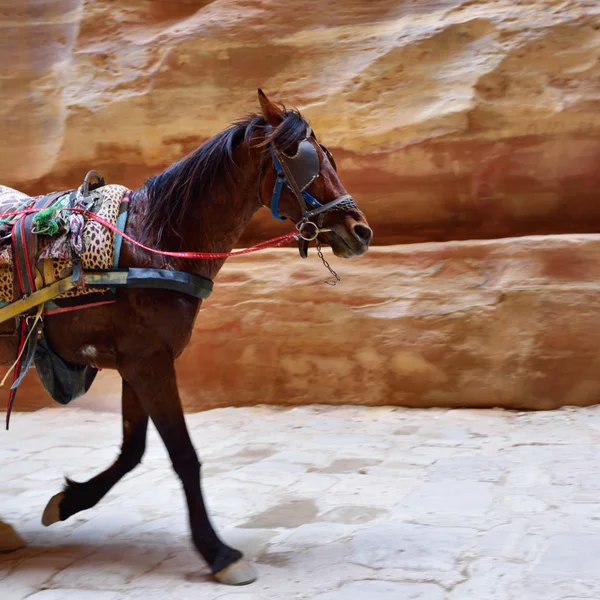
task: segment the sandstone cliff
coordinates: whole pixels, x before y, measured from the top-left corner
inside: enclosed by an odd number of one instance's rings
[[[344,0],[293,2],[277,0],[43,0],[0,0],[0,123],[0,181],[33,192],[76,186],[89,167],[102,170],[110,181],[135,186],[256,106],[256,88],[260,86],[274,96],[301,108],[336,155],[345,183],[368,213],[378,244],[546,233],[600,231],[600,205],[596,201],[600,180],[599,104],[600,100],[600,5],[595,1],[567,0],[372,0]],[[282,229],[264,213],[258,217],[245,240],[255,240]]]
[[[597,403],[600,396],[600,328],[597,321],[600,310],[600,235],[534,237],[506,240],[401,246],[373,249],[367,256],[351,261],[334,261],[344,281],[335,288],[319,283],[326,273],[315,255],[306,261],[283,249],[226,263],[211,297],[198,317],[192,342],[178,362],[179,383],[184,403],[189,410],[233,405],[322,403],[421,406],[509,407],[545,410],[567,404],[585,405]],[[77,401],[77,405],[120,409],[118,376],[104,372],[87,397]],[[42,405],[38,382],[30,378],[19,399],[20,409]]]
[[[600,4],[594,0],[343,0],[292,2],[281,0],[0,0],[0,182],[34,193],[76,186],[90,167],[101,170],[109,181],[136,186],[256,106],[256,87],[302,109],[336,157],[344,182],[365,210],[380,245],[390,245],[356,261],[339,265],[345,284],[333,290],[317,283],[323,272],[313,258],[307,265],[291,250],[231,260],[199,319],[192,344],[178,364],[183,396],[188,408],[257,403],[353,402],[379,404],[547,407],[598,402],[598,237],[581,235],[399,247],[392,244],[543,234],[600,233],[600,141]],[[118,380],[104,372],[85,404],[117,406]],[[255,241],[286,230],[264,211],[254,221],[243,242]],[[19,398],[20,408],[50,403],[30,376]]]

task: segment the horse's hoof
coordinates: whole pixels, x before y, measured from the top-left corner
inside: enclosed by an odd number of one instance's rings
[[[16,551],[25,547],[26,543],[17,533],[12,526],[7,523],[0,521],[0,553],[6,553]]]
[[[254,582],[257,578],[257,573],[251,563],[243,559],[240,559],[218,572],[214,574],[215,579],[219,582],[227,585],[238,586],[246,585]]]
[[[60,515],[60,504],[65,496],[64,492],[60,492],[52,497],[48,503],[43,513],[42,518],[42,524],[47,527],[61,520]]]

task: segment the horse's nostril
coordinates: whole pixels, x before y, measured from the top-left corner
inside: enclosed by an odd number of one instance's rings
[[[353,232],[358,239],[365,244],[369,244],[373,236],[373,231],[367,226],[359,224],[355,224],[353,228]]]

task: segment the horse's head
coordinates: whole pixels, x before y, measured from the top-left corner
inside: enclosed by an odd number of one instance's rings
[[[267,149],[264,171],[259,187],[260,199],[265,205],[270,207],[275,218],[294,221],[305,241],[304,254],[308,243],[313,240],[330,245],[335,255],[339,257],[348,258],[364,254],[368,249],[373,233],[364,215],[344,187],[338,175],[336,165],[332,155],[318,140],[305,120],[296,112],[284,110],[272,102],[259,89],[259,98],[263,116],[267,123],[267,135],[264,141]]]

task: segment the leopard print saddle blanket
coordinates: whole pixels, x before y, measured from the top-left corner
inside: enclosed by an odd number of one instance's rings
[[[80,260],[82,269],[92,271],[111,270],[117,268],[121,237],[103,225],[82,215],[61,209],[68,205],[71,192],[66,192],[52,204],[50,214],[53,226],[43,231],[34,231],[38,236],[38,254],[35,263],[36,268],[35,277],[37,290],[72,274],[74,255]],[[1,219],[3,214],[30,207],[39,199],[0,185],[0,303],[9,303],[15,300],[13,251],[11,241],[12,226],[18,217]],[[120,185],[106,185],[93,190],[85,200],[90,211],[122,230],[126,221],[130,189]],[[57,298],[68,298],[93,293],[106,292],[110,290],[76,288]],[[81,187],[74,203],[81,200]]]

